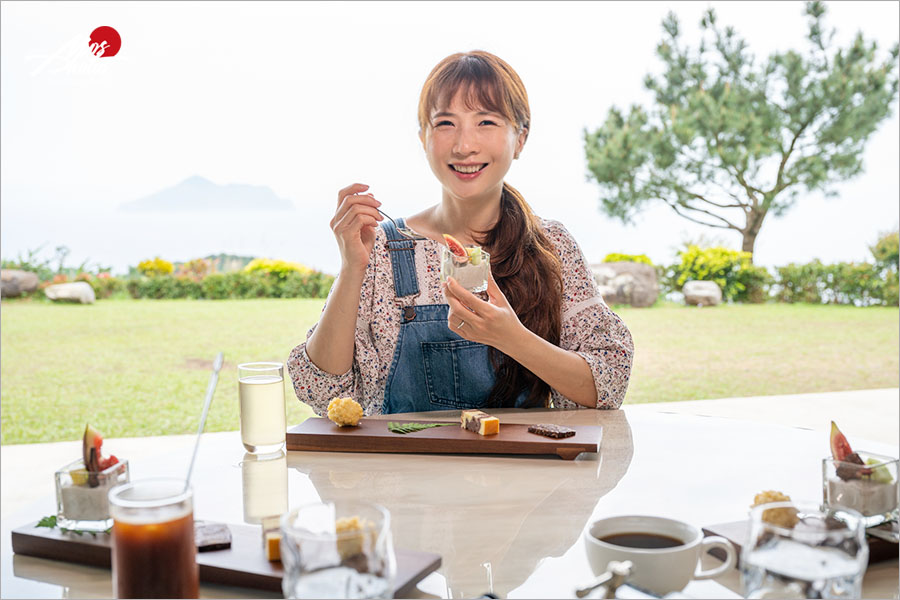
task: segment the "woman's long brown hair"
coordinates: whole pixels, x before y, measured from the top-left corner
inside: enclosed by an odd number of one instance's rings
[[[560,260],[534,213],[519,192],[504,181],[501,198],[499,219],[491,230],[482,233],[481,242],[491,253],[491,273],[524,326],[549,342],[559,345],[561,323],[562,285]],[[471,110],[488,110],[501,114],[527,136],[530,125],[530,111],[526,90],[517,73],[502,59],[483,51],[452,54],[440,62],[429,75],[421,92],[418,110],[419,125],[423,133],[429,127],[431,111],[449,106],[456,93],[462,91],[466,106]],[[529,391],[525,407],[548,406],[550,386],[505,354],[491,347],[490,354],[497,378],[486,403],[491,407],[512,407],[521,391]]]

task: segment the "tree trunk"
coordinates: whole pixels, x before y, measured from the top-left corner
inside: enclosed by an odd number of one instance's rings
[[[742,249],[743,251],[753,253],[754,249],[755,241],[759,231],[755,231],[748,229],[742,231],[743,236]],[[753,257],[751,255],[751,263]]]
[[[752,209],[748,215],[745,229],[742,230],[743,239],[742,244],[742,250],[751,253],[751,264],[752,262],[755,242],[761,228],[765,215],[764,211],[757,209]]]

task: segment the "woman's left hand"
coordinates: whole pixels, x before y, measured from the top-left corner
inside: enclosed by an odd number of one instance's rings
[[[524,328],[513,309],[489,272],[487,289],[488,301],[484,301],[464,288],[451,276],[442,286],[445,298],[449,304],[448,327],[465,339],[494,347],[503,352]]]

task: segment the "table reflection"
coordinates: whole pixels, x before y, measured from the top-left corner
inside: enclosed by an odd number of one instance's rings
[[[243,509],[243,518],[246,523],[255,524],[261,523],[263,517],[283,514],[288,511],[289,503],[287,456],[284,450],[274,454],[264,455],[256,455],[249,453],[245,453],[241,462]]]
[[[323,453],[292,452],[287,460],[290,467],[306,475],[322,499],[360,498],[387,506],[392,515],[395,546],[440,553],[443,562],[440,572],[445,576],[449,597],[475,597],[490,592],[502,597],[525,581],[543,558],[561,556],[576,542],[600,498],[615,487],[629,467],[633,453],[632,432],[624,411],[609,411],[596,422],[604,427],[600,454],[584,453],[572,462],[553,457]],[[551,416],[537,411],[524,417],[529,421],[552,420]]]

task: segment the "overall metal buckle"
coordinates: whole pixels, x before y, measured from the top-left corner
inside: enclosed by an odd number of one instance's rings
[[[417,297],[421,294],[421,290],[413,295],[400,298],[396,298],[393,300],[398,309],[402,310],[403,322],[404,323],[414,320],[416,316],[416,311],[414,302]],[[403,303],[408,300],[411,301],[411,304],[405,305]]]

